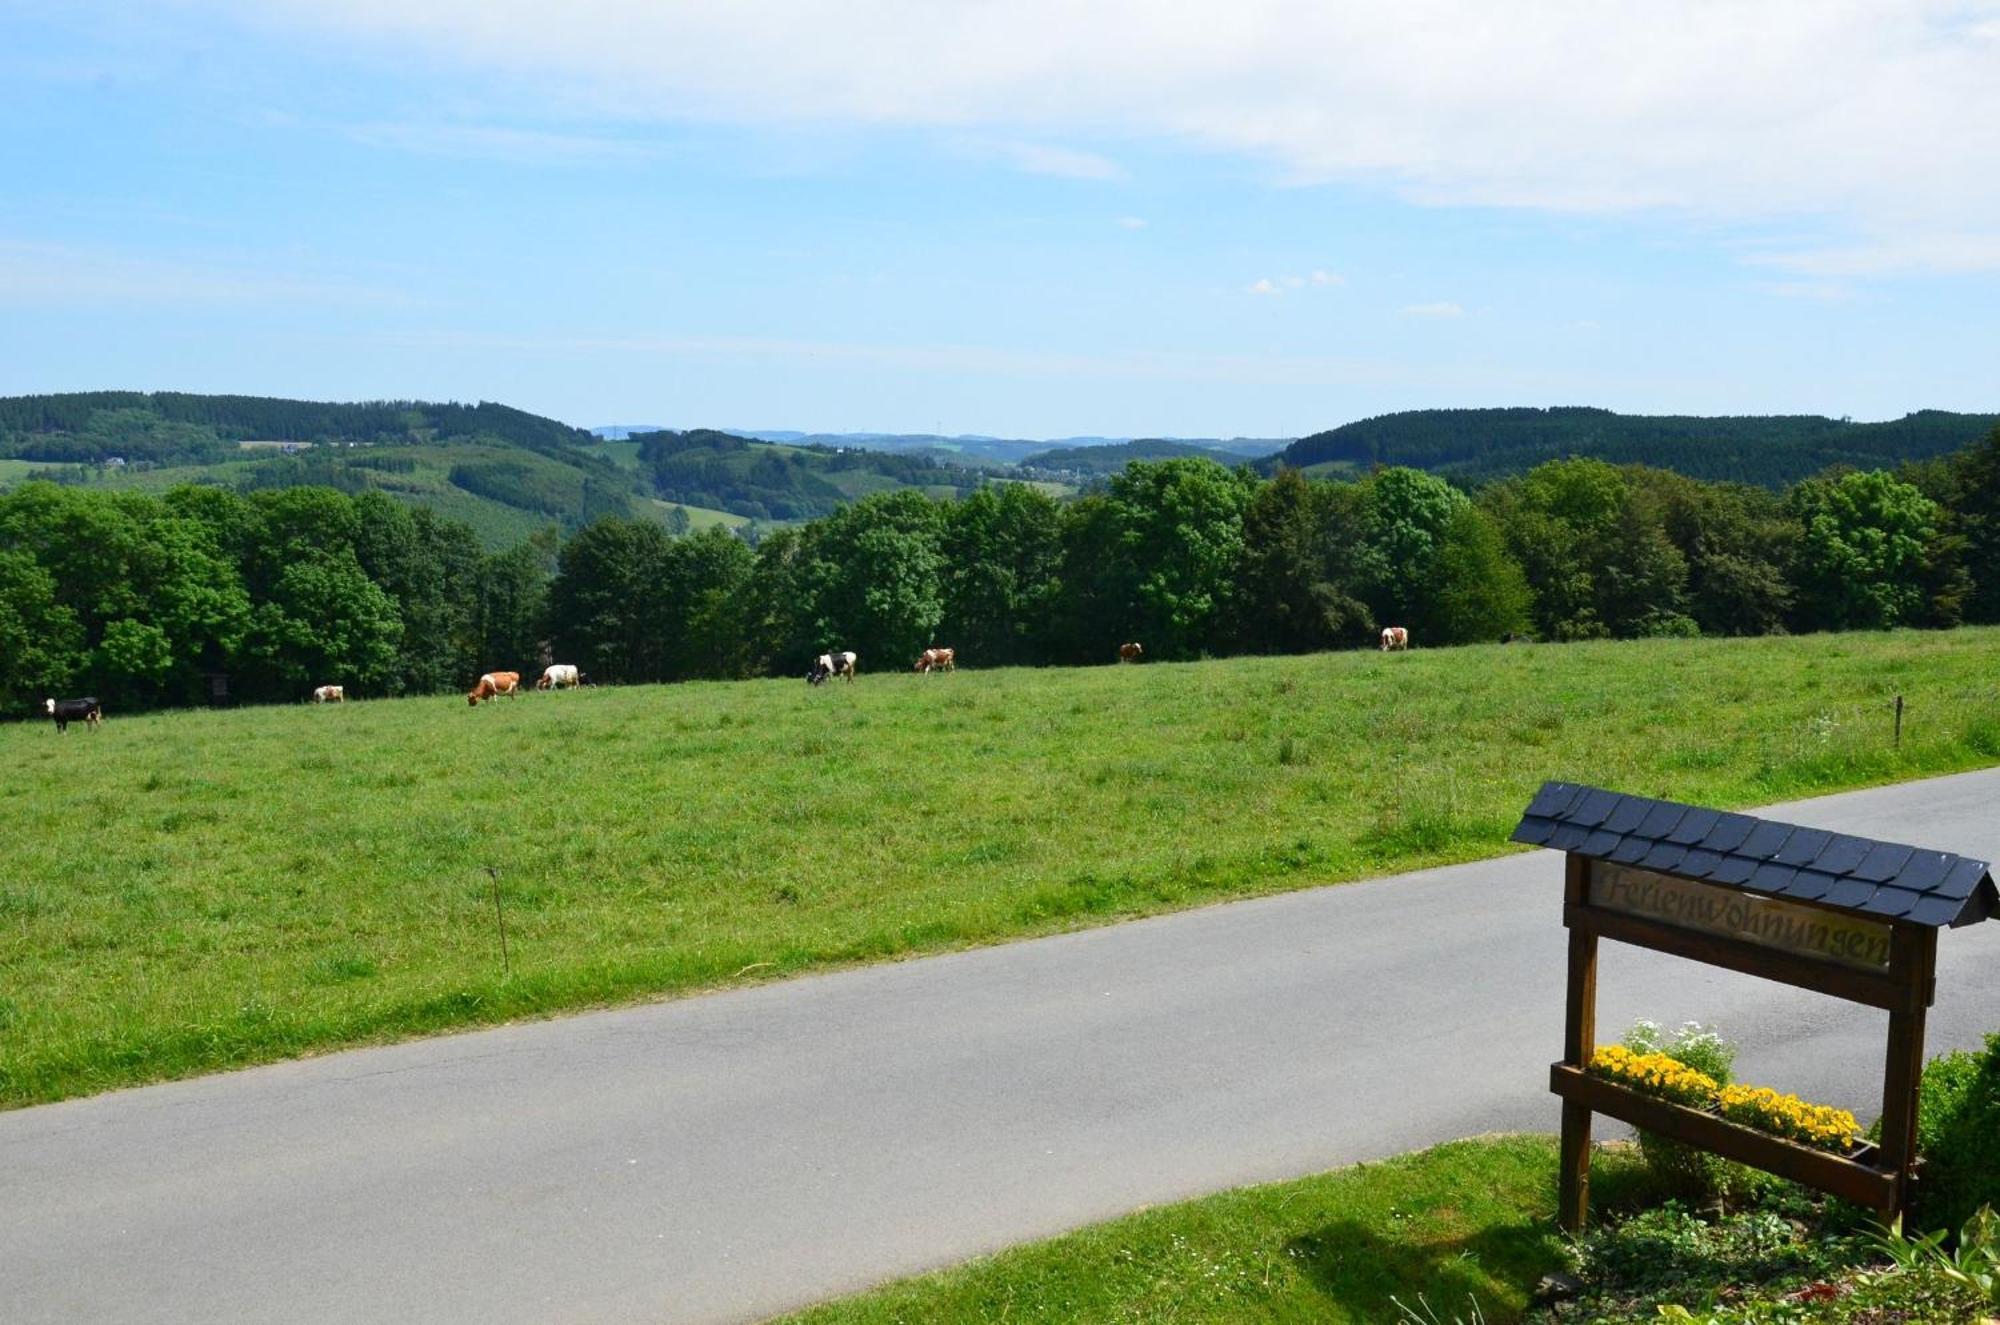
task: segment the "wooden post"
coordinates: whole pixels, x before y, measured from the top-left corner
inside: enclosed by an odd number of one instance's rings
[[[1891,973],[1902,981],[1909,993],[1909,1004],[1890,1013],[1881,1122],[1881,1150],[1883,1161],[1899,1174],[1891,1209],[1883,1212],[1885,1220],[1908,1210],[1914,1193],[1910,1176],[1916,1153],[1919,1102],[1927,1009],[1934,996],[1936,930],[1898,923],[1891,932]]]
[[[1564,1062],[1580,1069],[1586,1068],[1594,1051],[1597,935],[1572,927],[1569,934],[1565,1020]],[[1592,1115],[1588,1106],[1565,1099],[1562,1114],[1558,1214],[1562,1228],[1574,1236],[1581,1233],[1587,1219]],[[1573,854],[1566,857],[1565,901],[1573,906],[1587,902],[1590,861]]]
[[[1895,697],[1894,712],[1894,747],[1900,750],[1900,745],[1905,703],[1903,695],[1899,694]]]

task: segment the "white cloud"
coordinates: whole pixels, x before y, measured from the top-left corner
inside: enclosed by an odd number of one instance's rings
[[[968,144],[973,150],[1000,158],[1013,168],[1024,173],[1079,180],[1101,181],[1123,179],[1126,173],[1116,162],[1098,154],[1035,142],[1008,140],[981,140]]]
[[[1404,316],[1433,319],[1453,319],[1463,317],[1466,311],[1458,303],[1447,301],[1438,301],[1405,306],[1401,311]]]
[[[1259,279],[1246,288],[1249,293],[1264,295],[1280,295],[1288,291],[1302,290],[1308,287],[1329,288],[1345,285],[1344,278],[1322,270],[1315,270],[1308,275],[1284,274],[1274,278],[1268,277]]]
[[[348,129],[349,136],[364,144],[386,147],[427,155],[480,158],[525,164],[631,161],[655,157],[662,153],[650,144],[617,138],[472,124],[394,123],[359,124]]]
[[[1018,138],[1015,166],[1089,178],[1116,178],[1116,164],[1093,154],[1038,146],[1040,139],[1159,140],[1266,159],[1291,181],[1349,180],[1388,188],[1416,201],[1595,213],[1667,208],[1707,219],[1808,221],[1843,237],[1803,249],[1794,260],[1863,274],[2000,268],[2000,220],[1950,239],[1968,217],[2000,217],[2000,7],[1991,0],[1765,0],[1761,3],[1550,4],[1542,0],[1409,0],[1405,3],[1328,5],[1319,0],[1217,0],[1163,7],[1152,0],[1014,0],[1007,4],[913,0],[762,0],[730,5],[662,4],[655,0],[425,0],[213,0],[256,22],[328,31],[403,62],[412,48],[451,64],[500,73],[524,104],[607,115],[772,124],[904,126]]]
[[[0,240],[0,306],[92,304],[281,304],[326,307],[407,307],[416,302],[401,291],[298,272],[292,263],[269,261],[259,264],[236,259],[195,258],[180,260],[139,257],[109,249]]]
[[[1116,219],[1115,224],[1122,228],[1135,231],[1146,228],[1149,224],[1146,219],[1134,216],[1125,216]]]

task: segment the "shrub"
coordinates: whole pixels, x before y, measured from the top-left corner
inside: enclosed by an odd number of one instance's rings
[[[1665,1192],[1693,1200],[1705,1200],[1743,1185],[1749,1170],[1694,1148],[1640,1129],[1636,1136],[1641,1156],[1650,1174]],[[1665,1054],[1713,1081],[1717,1090],[1731,1083],[1736,1049],[1714,1029],[1687,1021],[1671,1033],[1666,1032],[1656,1023],[1641,1019],[1625,1034],[1623,1046],[1639,1054]],[[1713,1103],[1713,1092],[1698,1104]]]
[[[1983,1053],[1952,1053],[1932,1060],[1926,1067],[1921,1088],[1919,1150],[1927,1163],[1918,1191],[1918,1226],[1957,1229],[1966,1223],[1983,1203],[2000,1202],[2000,1034],[1989,1036]]]

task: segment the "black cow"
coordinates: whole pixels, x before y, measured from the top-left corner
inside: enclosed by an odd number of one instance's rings
[[[57,701],[52,698],[45,699],[45,711],[54,721],[59,734],[65,732],[70,721],[83,721],[93,730],[97,730],[102,719],[101,705],[98,699],[90,697]]]

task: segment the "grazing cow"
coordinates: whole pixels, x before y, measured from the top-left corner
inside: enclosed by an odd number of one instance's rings
[[[102,719],[101,704],[96,697],[60,700],[46,698],[44,705],[46,714],[52,718],[59,734],[66,733],[67,725],[72,721],[84,721],[93,731],[98,729]]]
[[[1143,657],[1143,645],[1137,642],[1130,642],[1119,645],[1119,657],[1122,662],[1137,662]]]
[[[851,651],[840,651],[818,655],[806,678],[811,685],[818,685],[835,676],[842,676],[851,682],[854,678],[858,655]]]
[[[312,694],[313,703],[322,704],[327,702],[344,703],[344,687],[339,685],[324,685],[316,688]]]
[[[541,677],[536,683],[536,690],[549,690],[581,686],[584,676],[576,666],[558,664],[547,667]]]
[[[918,672],[934,672],[955,670],[955,650],[951,648],[932,648],[924,651],[916,663],[914,670]]]
[[[467,696],[469,705],[476,707],[482,699],[492,699],[500,695],[513,696],[519,694],[519,673],[511,672],[495,672],[482,675],[474,688]]]
[[[1408,649],[1408,632],[1406,628],[1398,626],[1393,626],[1382,629],[1380,651],[1403,651]]]

